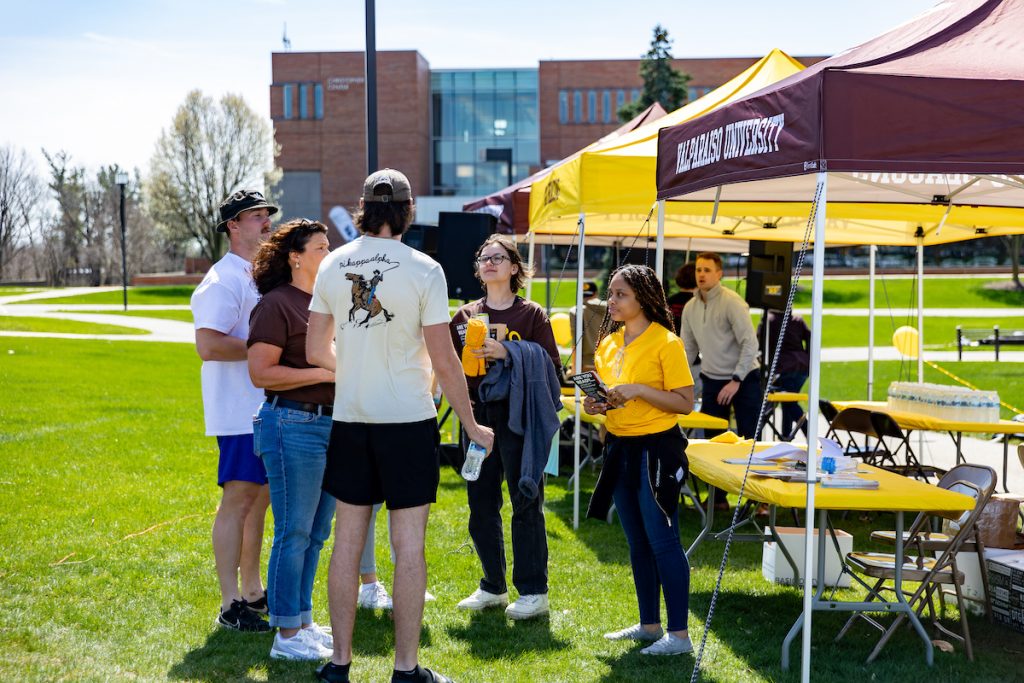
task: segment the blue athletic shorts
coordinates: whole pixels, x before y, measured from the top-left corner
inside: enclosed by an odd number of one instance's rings
[[[220,452],[218,467],[218,485],[222,487],[229,481],[244,481],[264,485],[268,483],[266,470],[262,459],[254,453],[254,439],[252,434],[216,436]]]

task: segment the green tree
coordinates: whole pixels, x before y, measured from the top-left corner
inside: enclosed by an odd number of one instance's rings
[[[272,189],[281,175],[274,162],[278,149],[274,141],[270,124],[251,109],[240,95],[227,94],[217,102],[196,90],[190,92],[176,113],[170,128],[161,132],[152,161],[147,194],[152,217],[164,229],[171,240],[180,244],[193,241],[203,256],[215,262],[227,249],[226,235],[216,231],[219,204],[231,193],[241,188]]]
[[[687,85],[690,79],[689,75],[673,68],[671,49],[673,42],[669,37],[667,29],[658,24],[653,28],[653,37],[650,48],[642,59],[639,72],[644,83],[640,98],[624,105],[617,113],[620,121],[627,122],[640,113],[653,103],[658,102],[668,111],[672,111],[683,105],[688,100]]]

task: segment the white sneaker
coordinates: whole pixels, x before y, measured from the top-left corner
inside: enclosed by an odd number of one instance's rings
[[[522,595],[514,602],[507,607],[505,611],[506,616],[513,619],[528,619],[540,616],[548,613],[549,609],[548,594],[534,594],[532,595]]]
[[[478,588],[471,595],[458,603],[457,607],[460,609],[477,611],[492,607],[502,607],[508,604],[508,593],[494,594]]]
[[[653,642],[658,640],[665,634],[659,625],[658,631],[652,632],[646,631],[640,623],[617,631],[604,634],[604,638],[610,640],[631,640],[643,642]]]
[[[309,629],[300,629],[296,635],[290,638],[284,638],[279,631],[275,636],[270,655],[274,659],[298,660],[317,661],[330,658],[333,651],[324,647],[313,636],[308,633]]]
[[[370,584],[365,584],[361,586],[357,602],[358,606],[367,609],[375,609],[390,610],[393,606],[392,600],[383,584],[379,582],[375,582]]]
[[[646,655],[676,655],[692,652],[692,644],[689,638],[680,638],[670,633],[665,633],[663,636],[651,645],[641,650],[641,654]]]
[[[329,650],[333,650],[333,637],[330,627],[323,627],[313,622],[308,628],[303,629],[306,633],[320,644],[320,645]]]

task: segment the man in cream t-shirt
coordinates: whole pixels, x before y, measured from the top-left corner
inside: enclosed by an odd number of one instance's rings
[[[442,675],[419,666],[417,654],[426,581],[424,538],[430,503],[435,502],[439,477],[437,413],[431,395],[431,369],[469,436],[490,451],[494,433],[474,420],[461,364],[450,338],[447,284],[441,267],[432,259],[400,242],[400,236],[411,223],[414,209],[409,181],[400,171],[384,169],[367,177],[354,221],[362,236],[331,253],[321,265],[313,292],[307,338],[307,361],[336,372],[337,390],[323,488],[337,499],[336,536],[329,577],[329,596],[334,639],[333,660],[318,670],[319,679],[336,683],[348,681],[358,585],[358,567],[373,504],[385,502],[391,514],[391,536],[395,553],[394,597],[395,665],[392,681],[448,681]]]

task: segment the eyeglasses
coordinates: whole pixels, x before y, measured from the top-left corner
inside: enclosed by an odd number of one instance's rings
[[[481,256],[476,259],[476,263],[482,266],[488,263],[488,262],[496,266],[501,264],[510,259],[508,256],[500,254],[496,255],[488,256]]]

